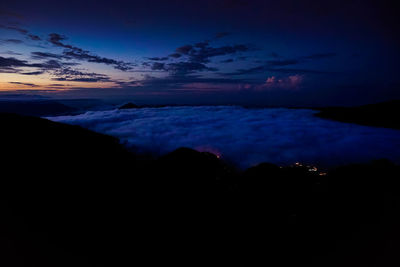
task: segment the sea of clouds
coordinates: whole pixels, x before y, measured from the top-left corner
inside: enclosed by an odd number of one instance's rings
[[[202,151],[208,151],[242,168],[246,168],[262,162],[268,162],[281,165],[288,165],[298,162],[315,165],[326,168],[350,163],[363,162],[381,158],[387,158],[400,164],[400,131],[389,129],[369,127],[321,119],[314,116],[315,111],[304,109],[286,109],[282,108],[266,109],[249,109],[233,106],[216,106],[186,107],[177,107],[149,108],[102,111],[93,111],[78,115],[53,117],[47,118],[54,121],[77,125],[102,133],[118,137],[126,146],[135,151],[161,155],[172,151],[180,147],[187,147]]]

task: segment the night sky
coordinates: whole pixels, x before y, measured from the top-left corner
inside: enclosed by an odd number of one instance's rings
[[[165,1],[118,1],[36,1],[2,0],[0,4],[0,93],[5,94],[36,94],[57,98],[97,98],[110,100],[131,101],[148,104],[230,104],[292,106],[355,105],[400,98],[398,75],[400,55],[399,22],[398,12],[392,1],[314,1],[310,0],[252,1],[239,0]]]

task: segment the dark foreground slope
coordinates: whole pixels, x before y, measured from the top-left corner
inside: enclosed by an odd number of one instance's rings
[[[38,100],[12,100],[0,99],[0,112],[9,113],[14,113],[22,115],[43,116],[54,116],[73,113],[77,111],[75,108],[68,106],[56,101],[44,99]]]
[[[0,145],[2,150],[0,196],[0,265],[5,266],[126,266],[144,263],[150,265],[158,264],[191,265],[199,263],[256,265],[260,263],[278,266],[290,263],[297,266],[398,266],[399,235],[399,167],[386,161],[380,161],[365,165],[356,165],[339,168],[323,176],[303,166],[281,168],[270,164],[263,164],[242,172],[237,171],[210,154],[183,148],[156,160],[133,155],[125,150],[116,139],[77,127],[51,122],[43,119],[7,114],[0,114]]]
[[[400,118],[398,114],[400,114],[400,100],[391,101],[375,104],[366,105],[357,107],[335,107],[321,108],[319,113],[316,114],[316,116],[323,118],[336,120],[344,122],[355,123],[368,126],[382,127],[389,128],[400,129]]]

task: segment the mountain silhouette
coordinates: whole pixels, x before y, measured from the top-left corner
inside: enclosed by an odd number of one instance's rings
[[[139,108],[139,106],[130,102],[125,104],[124,104],[117,108],[120,109],[132,109]]]
[[[73,113],[71,112],[76,112],[76,109],[53,100],[44,99],[38,100],[8,100],[0,99],[0,113],[14,113],[22,115],[41,116],[54,116]]]
[[[400,129],[400,122],[398,114],[400,113],[400,100],[393,100],[391,101],[367,105],[356,107],[337,107],[319,108],[320,112],[315,115],[322,118],[337,120],[343,122],[354,123],[369,126],[382,127],[389,128]]]
[[[0,230],[0,260],[3,266],[118,266],[145,263],[149,264],[170,263],[185,265],[195,263],[253,264],[325,266],[394,266],[398,263],[400,210],[399,183],[400,167],[386,160],[342,167],[323,173],[313,167],[300,164],[284,167],[266,163],[241,171],[210,153],[181,148],[159,158],[153,158],[134,154],[121,145],[118,139],[75,126],[62,124],[39,118],[1,113],[0,118],[1,130],[0,135],[2,174],[0,188],[1,211]]]

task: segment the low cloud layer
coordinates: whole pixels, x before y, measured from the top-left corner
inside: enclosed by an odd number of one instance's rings
[[[323,167],[331,167],[351,163],[367,161],[380,158],[388,158],[400,164],[400,138],[399,131],[395,130],[369,127],[324,120],[313,116],[314,111],[310,110],[276,109],[247,109],[239,107],[228,107],[179,107],[149,108],[125,110],[97,111],[74,116],[51,117],[51,120],[82,126],[92,130],[117,137],[131,149],[141,152],[150,152],[156,155],[162,155],[180,147],[188,147],[217,154],[226,160],[233,163],[242,168],[246,168],[262,162],[267,162],[283,165],[288,165],[298,161]]]

